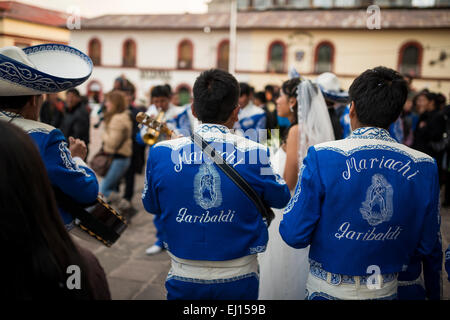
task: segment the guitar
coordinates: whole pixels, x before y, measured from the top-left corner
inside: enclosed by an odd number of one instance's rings
[[[59,189],[54,187],[55,195],[58,206],[72,215],[75,219],[75,224],[82,230],[92,237],[106,246],[111,247],[119,238],[128,226],[126,219],[116,210],[108,204],[99,195],[94,203],[84,206],[78,203]]]

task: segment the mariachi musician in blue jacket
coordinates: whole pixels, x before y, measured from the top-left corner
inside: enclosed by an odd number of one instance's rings
[[[21,49],[17,47],[5,47],[0,49],[0,121],[7,121],[20,127],[30,135],[39,150],[51,182],[53,186],[72,198],[76,202],[82,204],[92,204],[98,196],[98,184],[95,174],[84,162],[87,150],[84,142],[77,139],[70,139],[69,144],[60,130],[38,121],[39,113],[42,102],[42,94],[60,92],[74,87],[86,81],[92,71],[92,63],[89,57],[76,49],[68,46],[56,44],[46,44]],[[67,230],[71,230],[74,226],[74,217],[60,208],[60,213]]]
[[[161,238],[172,260],[171,269],[166,280],[167,299],[257,299],[258,295],[259,275],[257,254],[264,251],[268,240],[267,223],[251,199],[198,148],[188,136],[157,143],[150,151],[147,164],[145,185],[143,193],[143,205],[147,211],[158,216],[162,226]],[[194,85],[193,113],[202,123],[193,130],[215,149],[217,153],[234,168],[270,207],[283,208],[289,200],[290,193],[283,179],[273,173],[267,147],[243,137],[238,136],[229,131],[237,120],[239,87],[235,78],[225,71],[213,69],[202,73],[197,79]]]
[[[349,114],[353,132],[347,139],[320,144],[310,147],[301,169],[295,193],[285,211],[279,230],[286,243],[295,248],[303,248],[310,245],[310,272],[307,282],[307,299],[393,299],[397,298],[398,274],[406,269],[414,256],[429,256],[440,244],[439,186],[437,166],[433,158],[399,143],[389,134],[388,129],[401,113],[407,94],[407,86],[401,75],[391,69],[379,67],[363,72],[352,84],[349,91],[352,103]],[[437,269],[442,267],[442,251],[441,260],[437,259]]]

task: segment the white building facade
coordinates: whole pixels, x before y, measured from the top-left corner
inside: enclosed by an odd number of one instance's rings
[[[163,84],[170,84],[175,93],[181,88],[185,88],[191,91],[196,78],[200,72],[217,66],[219,48],[228,42],[228,32],[224,30],[206,33],[202,30],[181,32],[177,31],[109,31],[94,31],[74,32],[70,44],[84,52],[89,53],[89,42],[96,38],[101,44],[101,63],[95,66],[91,77],[81,88],[82,92],[87,92],[90,85],[94,83],[99,84],[103,92],[109,92],[113,87],[114,80],[122,74],[136,86],[137,99],[149,99],[149,91],[153,86]],[[251,43],[245,33],[239,35],[239,45],[243,46],[238,50],[237,67],[245,71],[251,63]],[[124,43],[131,40],[135,44],[136,56],[135,65],[129,67],[123,66]],[[191,65],[187,67],[180,66],[180,44],[189,43],[192,49],[191,58]],[[249,77],[245,73],[237,75],[240,81],[248,81]]]
[[[279,85],[288,78],[288,69],[293,66],[303,76],[314,80],[320,72],[331,71],[340,78],[343,89],[347,89],[355,77],[367,69],[383,65],[414,76],[414,84],[417,89],[427,88],[447,95],[450,91],[450,9],[386,9],[382,10],[381,29],[367,29],[367,10],[350,10],[242,11],[238,13],[235,76],[240,81],[247,82],[258,91],[268,84]],[[174,92],[181,91],[189,94],[197,77],[202,71],[212,68],[228,69],[229,53],[229,13],[210,13],[205,14],[157,15],[109,15],[82,21],[81,29],[72,31],[70,44],[88,54],[94,62],[95,67],[92,76],[80,89],[85,95],[95,83],[104,92],[110,91],[116,78],[123,75],[136,86],[138,99],[145,99],[147,105],[151,87],[161,84],[170,84]]]

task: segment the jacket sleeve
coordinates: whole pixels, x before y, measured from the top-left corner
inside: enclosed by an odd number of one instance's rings
[[[426,295],[429,300],[440,300],[442,291],[442,263],[443,257],[442,246],[440,236],[437,240],[433,250],[431,254],[424,256],[422,260],[423,264],[424,282],[426,291]]]
[[[436,244],[436,242],[440,236],[440,219],[439,198],[440,192],[437,166],[438,165],[434,164],[433,171],[432,184],[430,198],[431,200],[424,218],[422,229],[422,233],[417,250],[420,255],[425,256],[432,254]]]
[[[266,115],[264,112],[257,121],[256,126],[255,128],[260,130],[266,129],[266,125],[267,121]]]
[[[99,188],[97,179],[93,171],[86,166],[80,166],[74,161],[68,148],[68,145],[62,133],[57,128],[49,133],[46,143],[45,152],[43,158],[52,185],[60,188],[62,192],[70,196],[76,201],[82,204],[88,204],[94,202],[98,196]]]
[[[263,189],[263,199],[270,207],[275,208],[284,208],[289,201],[290,197],[290,192],[284,179],[279,175],[275,173],[271,164],[270,161],[264,161],[268,165],[263,165],[260,170],[259,174],[263,177],[262,181]],[[267,159],[270,159],[269,151],[267,149],[266,154]]]
[[[143,140],[143,135],[145,134],[146,128],[147,127],[144,127],[142,128],[136,133],[135,140],[139,145],[144,146],[146,145],[144,141]]]
[[[309,246],[316,225],[320,217],[320,211],[321,199],[324,193],[323,186],[321,182],[319,168],[317,164],[317,154],[314,148],[310,146],[307,156],[304,160],[303,165],[299,171],[299,176],[294,195],[291,199],[284,212],[282,221],[280,222],[279,231],[282,238],[289,246],[296,248],[303,248]]]
[[[430,196],[432,200],[424,220],[422,232],[422,237],[419,243],[418,251],[422,256],[425,286],[427,297],[430,299],[440,299],[442,285],[441,281],[442,265],[442,261],[443,257],[440,230],[439,190],[439,185],[437,167],[435,164],[434,166],[433,184]]]
[[[190,136],[192,131],[190,122],[188,113],[189,115],[190,105],[189,107],[185,107],[185,109],[176,116],[172,121],[172,126],[174,126],[170,129],[174,129],[177,134],[185,136]],[[167,121],[168,126],[170,122],[171,121]]]
[[[160,214],[161,212],[159,201],[157,197],[156,191],[156,187],[154,184],[154,180],[152,176],[154,173],[152,169],[152,153],[154,156],[154,148],[149,149],[149,153],[147,161],[147,165],[145,173],[145,177],[144,188],[142,195],[142,199],[143,205],[146,211],[153,214]]]

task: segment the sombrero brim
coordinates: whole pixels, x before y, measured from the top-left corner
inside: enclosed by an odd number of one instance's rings
[[[33,95],[61,92],[77,86],[86,81],[92,73],[93,65],[91,59],[81,51],[69,46],[58,44],[45,44],[28,47],[23,49],[29,60],[34,64],[36,68],[27,65],[2,54],[0,54],[0,96],[10,96]]]
[[[319,86],[324,97],[329,100],[337,102],[341,102],[344,103],[349,101],[349,96],[348,92],[342,91],[344,92],[340,92],[324,90],[322,86],[319,85]]]

